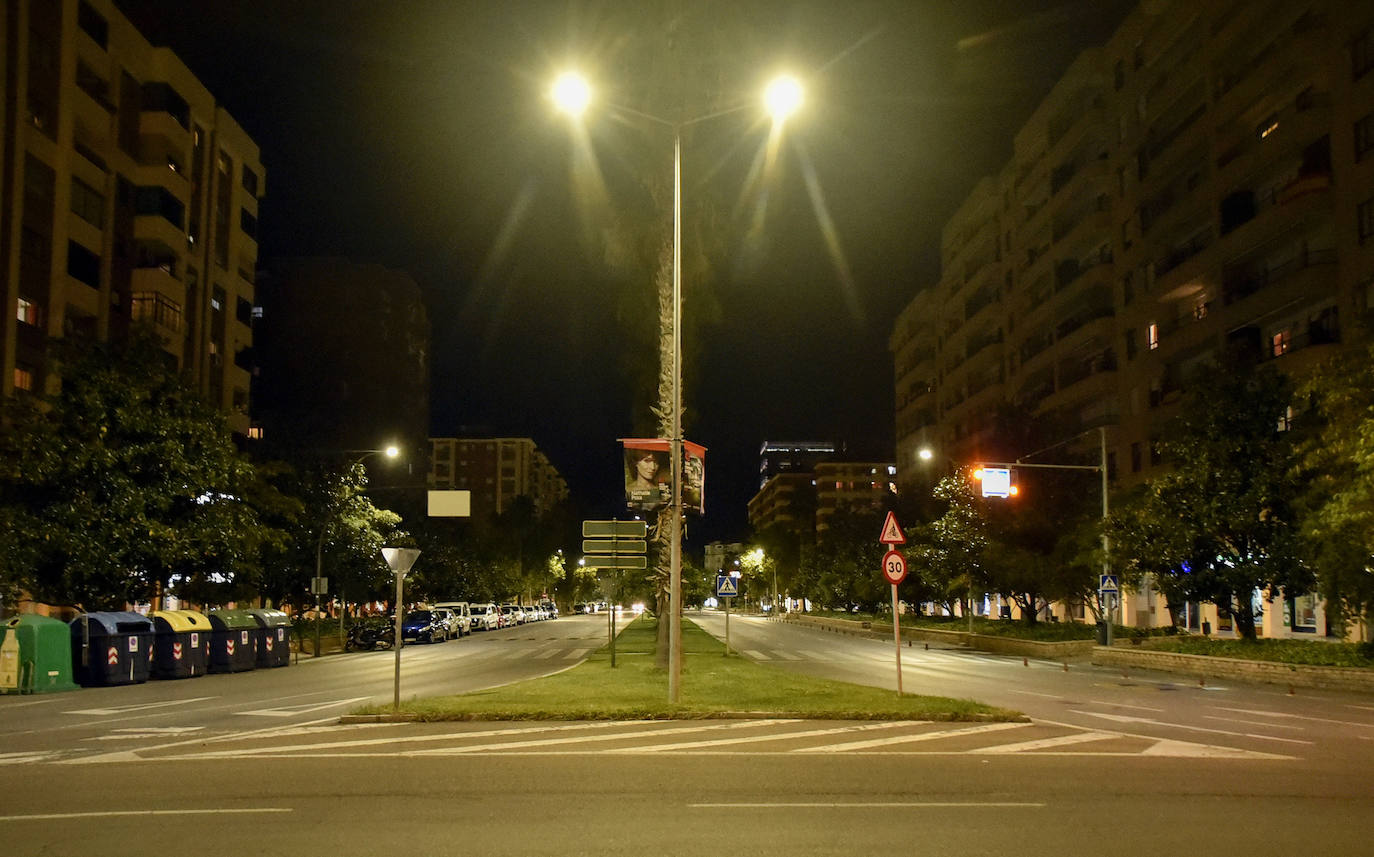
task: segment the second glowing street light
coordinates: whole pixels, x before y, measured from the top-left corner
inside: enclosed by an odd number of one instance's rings
[[[681,280],[681,132],[684,127],[738,111],[739,107],[684,120],[672,121],[619,105],[620,110],[673,129],[673,238],[672,285],[673,291],[672,356],[672,398],[671,441],[672,481],[670,552],[670,577],[669,702],[680,700],[681,638],[682,448],[682,351],[681,328],[682,301]],[[565,73],[556,80],[551,91],[552,98],[559,111],[578,118],[592,102],[592,89],[587,80],[577,73]],[[803,88],[795,78],[783,76],[771,82],[764,93],[764,100],[776,126],[801,106]]]

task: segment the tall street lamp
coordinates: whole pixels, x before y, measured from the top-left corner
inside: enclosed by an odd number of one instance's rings
[[[320,596],[322,592],[322,556],[323,544],[331,515],[321,522],[317,543],[317,559],[315,579],[312,584],[315,596],[315,658],[320,656],[319,626],[320,614]],[[375,455],[383,455],[390,459],[395,459],[399,454],[399,448],[393,444],[382,449],[366,450],[359,456],[352,460],[347,470],[349,474],[366,460]],[[342,644],[346,639],[346,629],[344,625],[346,618],[346,602],[340,590],[340,638]],[[343,499],[347,498],[346,492]]]
[[[673,242],[672,281],[673,297],[672,347],[671,470],[672,493],[670,507],[670,569],[669,702],[680,701],[681,638],[682,444],[682,350],[681,327],[682,303],[681,276],[681,130],[686,127],[744,109],[737,107],[685,120],[673,121],[616,104],[616,109],[673,129]],[[581,116],[592,101],[592,88],[585,78],[570,71],[557,78],[550,94],[558,109],[575,118]],[[775,129],[801,106],[803,91],[799,80],[783,75],[770,83],[764,93],[765,105],[773,119]]]

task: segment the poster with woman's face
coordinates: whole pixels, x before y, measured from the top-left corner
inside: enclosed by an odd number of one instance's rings
[[[671,501],[671,471],[668,452],[653,450],[626,448],[624,452],[625,472],[625,493],[627,506],[634,509],[651,510]]]

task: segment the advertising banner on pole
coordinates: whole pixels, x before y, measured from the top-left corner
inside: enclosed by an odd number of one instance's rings
[[[672,441],[660,438],[621,439],[624,449],[625,502],[628,508],[641,511],[652,511],[672,502],[672,470],[670,459]],[[705,446],[683,440],[682,501],[684,510],[700,514],[704,513]]]

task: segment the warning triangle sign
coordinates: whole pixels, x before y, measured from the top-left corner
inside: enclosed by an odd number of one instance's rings
[[[737,585],[735,579],[727,575],[723,575],[718,578],[717,585],[717,596],[737,596]]]
[[[906,544],[906,539],[896,519],[894,512],[890,511],[886,515],[879,541],[883,544],[892,545]]]

